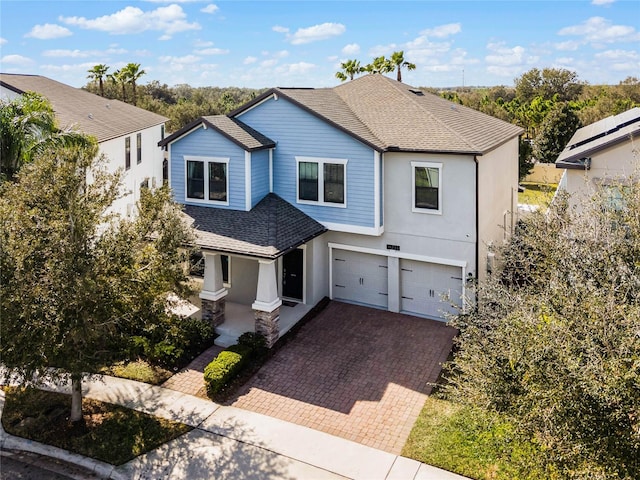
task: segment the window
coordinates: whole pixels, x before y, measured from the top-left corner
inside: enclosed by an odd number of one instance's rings
[[[432,213],[441,214],[441,178],[442,164],[422,162],[411,162],[412,174],[412,182],[413,200],[412,211],[422,213]]]
[[[190,255],[190,266],[189,275],[202,278],[204,277],[205,262],[205,258],[202,252],[197,252]],[[223,283],[226,288],[230,286],[229,278],[230,268],[230,257],[227,255],[220,255],[222,270]]]
[[[131,138],[126,136],[125,141],[125,170],[129,170],[131,166]]]
[[[163,124],[160,126],[161,130],[161,140],[164,140],[165,136],[165,125]]]
[[[186,173],[186,199],[207,201],[228,204],[228,159],[209,157],[185,157],[187,170]]]
[[[317,203],[332,206],[336,206],[345,207],[346,175],[345,175],[347,160],[341,159],[326,159],[306,157],[296,157],[298,168],[298,201],[301,203]]]
[[[142,134],[138,133],[136,137],[137,158],[137,164],[140,164],[142,160]]]
[[[162,175],[163,183],[168,183],[169,177],[169,167],[168,160],[164,158],[162,165]]]
[[[147,177],[145,180],[140,183],[140,190],[147,189],[148,191],[149,187],[149,180]]]

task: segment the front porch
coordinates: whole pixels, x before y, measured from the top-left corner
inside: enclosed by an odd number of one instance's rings
[[[225,348],[236,343],[240,335],[246,332],[251,332],[255,331],[255,312],[251,306],[233,302],[226,302],[225,307],[225,321],[214,329],[219,336],[214,343]],[[280,307],[279,330],[279,337],[283,336],[287,332],[313,308],[313,305],[309,305],[285,301]],[[190,299],[196,309],[190,316],[193,318],[201,318],[201,300],[197,295]]]

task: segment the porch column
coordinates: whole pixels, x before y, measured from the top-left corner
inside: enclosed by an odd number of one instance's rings
[[[282,302],[278,295],[276,268],[275,260],[259,260],[259,266],[257,292],[256,299],[252,306],[255,313],[255,332],[262,334],[266,339],[267,345],[270,349],[279,337],[279,313]]]
[[[202,319],[208,321],[215,327],[221,325],[225,319],[225,298],[229,291],[223,286],[222,263],[220,254],[204,252],[205,270],[202,290],[199,295],[202,305]]]

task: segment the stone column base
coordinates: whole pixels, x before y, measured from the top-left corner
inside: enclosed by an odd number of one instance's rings
[[[265,336],[267,347],[271,348],[279,338],[279,307],[270,312],[267,312],[258,310],[254,310],[255,316],[255,332]]]
[[[202,306],[201,313],[202,319],[210,322],[213,327],[216,327],[224,323],[225,319],[225,297],[215,301],[202,298],[201,301]]]

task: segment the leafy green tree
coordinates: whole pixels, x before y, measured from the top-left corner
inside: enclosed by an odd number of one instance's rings
[[[556,478],[595,479],[640,479],[640,265],[640,188],[636,185],[609,185],[584,202],[577,211],[568,207],[568,198],[559,196],[547,212],[535,213],[523,220],[508,245],[500,249],[499,269],[476,290],[478,301],[476,310],[455,319],[452,324],[460,329],[455,357],[447,367],[445,393],[452,399],[496,412],[509,419],[519,434],[539,445],[542,459]],[[612,188],[617,201],[612,202]]]
[[[62,130],[58,128],[53,107],[45,98],[38,94],[28,92],[10,101],[0,100],[0,180],[12,180],[22,165],[31,161],[34,155],[53,145],[63,146],[78,145],[87,147],[94,142],[85,136],[70,129]]]
[[[104,80],[110,67],[104,64],[97,64],[88,70],[89,75],[86,77],[92,80],[97,81],[99,85],[100,96],[104,97]]]
[[[336,78],[342,81],[353,80],[355,75],[359,74],[365,71],[365,68],[360,65],[360,61],[355,59],[351,59],[341,63],[341,70],[335,74]]]
[[[122,101],[126,103],[126,86],[128,82],[128,78],[126,70],[123,69],[119,69],[108,75],[109,80],[113,83],[114,86],[121,88],[122,96]]]
[[[172,292],[183,297],[187,292],[183,266],[188,257],[184,247],[192,238],[176,206],[172,204],[168,187],[155,190],[143,189],[136,218],[122,218],[109,214],[109,208],[122,191],[122,172],[108,173],[104,158],[96,158],[97,148],[65,148],[49,149],[20,171],[16,182],[6,186],[0,200],[0,294],[1,337],[0,352],[3,364],[25,381],[35,378],[72,379],[71,422],[82,421],[82,380],[86,375],[111,362],[123,359],[131,346],[131,336],[158,323],[168,315],[167,306]]]
[[[538,162],[548,163],[554,163],[575,132],[581,125],[580,120],[567,103],[559,103],[546,115],[535,137],[534,156]]]
[[[394,66],[397,73],[397,81],[400,82],[402,81],[401,69],[406,68],[410,71],[416,69],[416,65],[405,60],[404,55],[404,51],[397,51],[392,54],[390,61]]]
[[[578,81],[577,73],[566,69],[546,68],[542,70],[534,68],[515,79],[516,95],[522,102],[530,102],[535,96],[540,96],[544,99],[549,100],[555,98],[561,101],[568,101],[576,99],[582,90],[583,84]]]
[[[140,63],[129,63],[125,66],[121,70],[124,76],[125,82],[130,84],[132,88],[132,101],[135,106],[137,104],[136,83],[142,75],[146,74],[145,70],[140,70]]]
[[[533,148],[530,139],[521,138],[519,142],[519,181],[522,181],[532,170],[534,166],[533,153]]]
[[[364,67],[364,70],[370,73],[377,74],[383,74],[393,72],[395,69],[395,65],[388,59],[384,56],[380,56],[375,58],[372,62]]]

